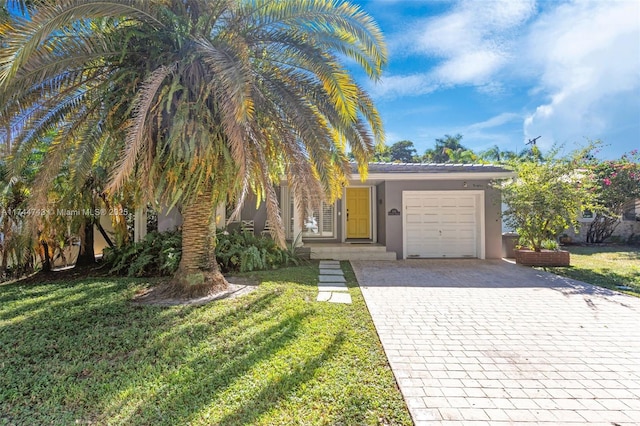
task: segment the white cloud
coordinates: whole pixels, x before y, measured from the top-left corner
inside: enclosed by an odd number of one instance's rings
[[[501,86],[492,81],[492,77],[507,65],[513,54],[513,43],[516,29],[529,19],[535,11],[534,0],[513,1],[509,0],[477,1],[469,0],[457,3],[450,12],[408,25],[408,29],[391,37],[389,41],[389,47],[393,57],[414,56],[438,58],[440,62],[432,68],[421,73],[407,76],[391,76],[386,78],[377,94],[389,96],[418,95],[431,92],[436,88],[471,84],[479,87],[487,93],[493,93]],[[417,91],[404,91],[408,85],[399,83],[415,82],[414,87],[427,87]]]
[[[479,50],[460,54],[446,61],[441,65],[435,68],[431,74],[432,78],[444,85],[467,84],[482,85],[489,80],[496,70],[500,68],[505,62],[503,57],[497,52],[489,50]]]
[[[437,89],[437,87],[426,74],[414,74],[413,75],[397,76],[386,76],[374,85],[369,88],[369,92],[375,97],[404,96],[416,96],[430,93]]]
[[[467,140],[485,141],[490,137],[505,141],[511,136],[513,144],[521,144],[528,139],[542,135],[539,144],[545,148],[556,142],[569,145],[589,139],[601,138],[615,146],[607,155],[612,156],[636,148],[640,140],[640,2],[632,0],[615,0],[607,1],[585,0],[541,1],[537,4],[532,0],[490,0],[484,1],[457,1],[444,13],[402,25],[401,33],[393,34],[388,38],[392,66],[396,60],[408,69],[401,74],[388,74],[371,91],[376,98],[415,97],[436,92],[456,98],[463,95],[461,91],[444,91],[464,87],[474,87],[477,93],[493,98],[492,111],[496,111],[496,100],[505,101],[505,109],[524,112],[517,115],[503,114],[480,123],[464,126],[458,119],[459,130]],[[510,121],[504,125],[512,130],[520,119],[517,134],[512,131],[506,136],[500,136],[501,126],[491,127],[493,121],[501,117]],[[428,137],[434,136],[431,128]]]
[[[533,0],[523,0],[519,1],[505,0],[482,1],[469,0],[458,3],[450,13],[426,20],[416,29],[417,41],[414,45],[414,50],[422,53],[438,55],[446,59],[454,59],[471,51],[481,51],[488,50],[500,53],[509,50],[510,40],[513,31],[529,19],[535,12],[535,4]]]
[[[526,64],[538,72],[539,78],[535,92],[546,95],[547,101],[539,104],[524,122],[524,138],[542,134],[547,145],[556,142],[575,142],[577,135],[595,138],[610,132],[616,126],[626,125],[625,120],[635,117],[636,124],[640,118],[640,3],[632,1],[615,1],[611,2],[575,2],[564,4],[541,15],[526,37],[523,45],[527,53]],[[638,143],[637,139],[628,143]]]
[[[518,150],[518,144],[513,137],[513,127],[522,121],[523,115],[518,113],[506,112],[492,117],[483,121],[464,126],[458,132],[464,135],[463,144],[467,143],[470,148],[477,152],[481,152],[496,145],[505,150]]]
[[[487,120],[469,125],[466,129],[473,130],[477,130],[488,129],[498,127],[510,122],[522,119],[522,115],[514,113],[502,113]]]

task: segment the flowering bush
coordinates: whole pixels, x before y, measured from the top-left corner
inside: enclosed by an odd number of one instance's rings
[[[591,223],[587,235],[587,242],[598,243],[602,242],[611,236],[615,230],[624,212],[633,206],[636,199],[640,199],[640,154],[638,150],[634,150],[617,160],[594,162],[590,165],[591,176],[594,183],[593,190],[596,205],[594,219]]]
[[[519,243],[525,247],[538,251],[548,246],[550,240],[556,240],[563,231],[571,227],[575,229],[579,226],[577,215],[583,205],[589,205],[592,195],[587,177],[578,166],[584,156],[584,151],[580,151],[567,158],[555,158],[554,153],[543,159],[517,161],[511,164],[517,174],[516,178],[501,182],[498,186],[502,191],[502,200],[507,207],[503,214],[505,223],[516,230],[520,237]]]

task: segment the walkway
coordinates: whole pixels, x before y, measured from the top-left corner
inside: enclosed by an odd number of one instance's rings
[[[588,424],[625,425],[640,424],[640,299],[500,261],[458,260],[410,260],[397,262],[352,262],[366,302],[401,390],[417,425]]]
[[[350,294],[346,285],[346,281],[339,261],[323,260],[319,264],[319,281],[318,286],[319,292],[317,297],[317,301],[336,303],[352,304],[352,300]]]

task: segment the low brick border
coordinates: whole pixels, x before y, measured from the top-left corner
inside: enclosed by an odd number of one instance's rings
[[[570,266],[570,252],[562,250],[558,251],[548,250],[542,250],[538,252],[530,250],[515,250],[515,259],[517,264],[529,266]]]

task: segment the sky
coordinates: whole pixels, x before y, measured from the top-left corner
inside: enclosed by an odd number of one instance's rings
[[[412,140],[419,154],[434,146],[436,138],[459,134],[463,135],[462,144],[478,152],[497,146],[502,150],[521,151],[528,140],[540,137],[536,142],[543,151],[555,145],[567,152],[587,144],[588,140],[602,140],[603,146],[597,157],[608,159],[619,158],[623,153],[640,148],[640,0],[351,0],[374,18],[384,33],[390,57],[380,82],[372,82],[352,64],[357,79],[373,97],[384,121],[387,146],[402,140]]]
[[[385,35],[390,58],[381,79],[374,83],[356,71],[356,77],[373,97],[385,125],[387,146],[403,139],[413,141],[419,155],[445,135],[463,134],[462,144],[478,152],[497,146],[502,150],[521,151],[528,140],[539,137],[537,144],[543,151],[559,144],[565,153],[598,139],[605,143],[597,156],[604,159],[619,158],[623,153],[640,148],[640,0],[563,1],[559,0],[352,0],[375,19]]]

